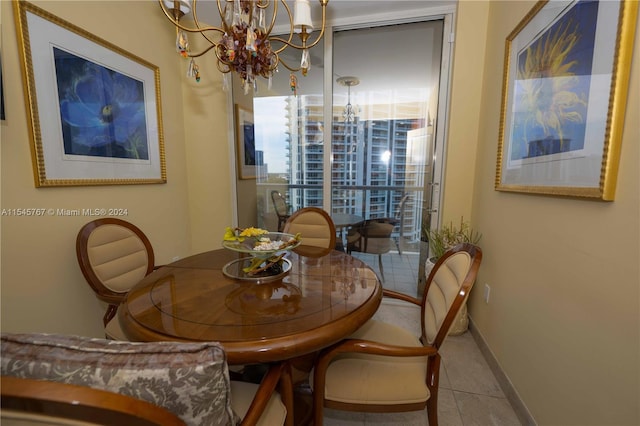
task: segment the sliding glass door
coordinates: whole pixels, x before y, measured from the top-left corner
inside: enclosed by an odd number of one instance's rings
[[[291,211],[307,206],[323,207],[323,178],[322,166],[325,159],[324,140],[323,97],[323,55],[324,45],[322,41],[310,50],[311,67],[306,76],[292,72],[281,64],[271,81],[257,79],[255,87],[242,87],[238,78],[234,75],[233,98],[235,106],[244,106],[244,110],[250,110],[253,118],[255,146],[255,174],[246,176],[237,175],[238,226],[258,226],[272,230],[277,230],[277,217],[271,193],[277,191],[284,196]],[[301,52],[294,49],[286,49],[281,56],[281,60],[293,68],[299,67]],[[238,167],[243,167],[240,160]]]
[[[435,136],[439,113],[442,109],[440,91],[445,18],[424,21],[362,28],[329,28],[324,40],[311,50],[311,69],[305,77],[281,67],[271,82],[260,80],[254,88],[243,88],[235,79],[233,90],[234,109],[252,116],[255,154],[249,169],[252,173],[237,173],[238,226],[258,226],[273,230],[277,228],[278,220],[271,193],[278,192],[284,196],[291,212],[306,206],[323,207],[339,221],[392,217],[397,223],[392,235],[399,252],[425,256],[425,238],[438,198],[433,192],[435,178],[439,169],[438,140]],[[300,51],[286,49],[284,62],[298,67]],[[237,165],[239,172],[248,169],[243,155]],[[244,141],[236,141],[238,156]]]
[[[338,31],[333,34],[333,69],[335,80],[333,87],[333,118],[331,177],[331,207],[333,213],[353,214],[367,219],[386,218],[395,219],[398,224],[392,236],[403,251],[419,251],[424,211],[429,211],[431,186],[433,173],[434,123],[437,115],[442,47],[443,19],[431,21]]]

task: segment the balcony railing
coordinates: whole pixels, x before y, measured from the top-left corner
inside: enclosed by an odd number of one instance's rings
[[[416,186],[384,186],[373,185],[361,186],[339,185],[334,184],[331,191],[332,199],[332,214],[341,213],[358,215],[366,219],[388,217],[396,219],[398,223],[392,235],[393,238],[402,238],[410,247],[412,243],[418,244],[420,240],[424,189]],[[283,194],[294,211],[300,208],[310,206],[323,207],[323,186],[320,179],[317,184],[304,184],[292,185],[272,183],[259,183],[258,187],[259,225],[269,229],[275,219],[275,212],[270,199],[270,192],[275,189]],[[401,210],[400,202],[405,194],[409,195]]]

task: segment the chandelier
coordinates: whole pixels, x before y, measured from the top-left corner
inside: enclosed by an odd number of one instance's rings
[[[344,109],[343,114],[343,118],[345,123],[353,122],[355,117],[358,113],[357,107],[354,107],[351,103],[351,87],[359,84],[360,82],[358,78],[353,76],[346,76],[344,77],[339,77],[336,81],[341,85],[347,87],[348,91],[348,96],[347,103]]]
[[[158,0],[163,12],[176,28],[176,49],[184,58],[190,58],[187,75],[200,81],[199,68],[194,59],[210,51],[214,52],[217,58],[217,69],[226,75],[231,72],[237,73],[241,79],[245,92],[251,87],[256,88],[256,76],[268,79],[270,85],[273,74],[278,71],[279,63],[292,72],[290,80],[292,91],[296,91],[297,81],[293,73],[299,71],[306,75],[310,67],[309,49],[313,47],[320,41],[324,34],[326,19],[326,6],[330,0],[319,0],[322,10],[322,23],[320,33],[315,41],[310,42],[309,36],[313,29],[309,0],[294,0],[294,15],[285,0],[215,0],[221,21],[220,27],[204,25],[199,20],[197,14],[197,0]],[[277,18],[279,4],[283,6],[284,10],[288,16],[289,34],[283,37],[271,35]],[[199,52],[192,52],[189,45],[187,33],[200,33],[211,45]],[[300,65],[296,67],[289,65],[283,61],[280,55],[288,46],[302,51]],[[180,22],[181,17],[193,13],[193,25],[187,26]],[[298,34],[301,44],[296,44],[293,40],[294,33]],[[274,48],[271,44],[278,44],[278,49]]]

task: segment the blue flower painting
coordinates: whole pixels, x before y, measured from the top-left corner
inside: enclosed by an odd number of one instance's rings
[[[128,76],[54,47],[54,57],[65,154],[74,155],[149,160],[149,154],[147,128],[145,114],[144,87],[142,82]]]
[[[514,88],[513,126],[511,144],[511,159],[515,160],[537,157],[583,149],[585,142],[586,120],[594,50],[594,43],[599,3],[595,1],[580,0],[571,4],[565,14],[544,31],[529,45],[517,55],[517,76]]]

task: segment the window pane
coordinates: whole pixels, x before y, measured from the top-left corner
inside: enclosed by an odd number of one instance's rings
[[[433,127],[437,105],[443,21],[432,21],[343,31],[334,33],[334,74],[336,78],[333,89],[332,161],[331,176],[332,213],[354,214],[366,219],[393,218],[398,221],[392,237],[407,250],[419,251],[423,198],[431,179]]]
[[[322,206],[322,192],[324,151],[322,142],[323,136],[323,40],[310,50],[311,68],[305,77],[299,72],[292,73],[281,63],[270,84],[265,79],[258,79],[257,91],[250,91],[245,95],[236,80],[234,84],[234,102],[251,102],[254,117],[256,157],[259,165],[254,186],[240,181],[238,187],[239,221],[242,226],[242,209],[257,209],[251,223],[272,230],[278,229],[278,220],[271,196],[272,191],[278,191],[284,196],[291,212],[304,206]],[[299,67],[302,51],[287,47],[280,55],[282,61],[294,68]],[[243,197],[257,201],[257,207],[242,204]],[[309,40],[315,40],[318,33],[312,33]],[[250,193],[255,190],[255,195]]]

